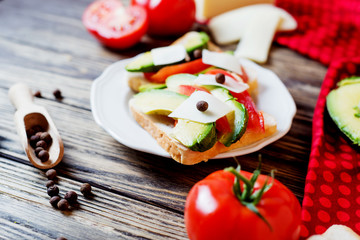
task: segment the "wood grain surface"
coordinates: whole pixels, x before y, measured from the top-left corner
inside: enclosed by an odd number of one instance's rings
[[[233,159],[212,160],[192,166],[183,166],[170,159],[136,151],[117,142],[94,122],[89,101],[91,85],[107,66],[119,60],[131,57],[153,47],[168,45],[173,39],[153,39],[146,36],[137,46],[125,51],[112,51],[99,45],[97,41],[87,33],[81,22],[81,15],[91,0],[53,0],[49,1],[31,0],[1,0],[0,5],[0,239],[55,239],[61,235],[69,239],[187,239],[183,216],[184,204],[188,192],[195,183],[214,171],[236,165]],[[311,144],[312,116],[321,84],[326,72],[325,67],[290,50],[273,44],[269,61],[264,66],[275,72],[288,88],[296,103],[297,111],[292,127],[285,137],[255,153],[237,158],[244,170],[252,171],[256,168],[258,153],[263,155],[263,173],[269,173],[271,169],[277,169],[276,178],[290,188],[301,202],[303,195],[304,184]],[[70,190],[78,192],[82,182],[89,182],[93,187],[94,197],[88,200],[79,195],[79,205],[71,211],[62,212],[51,207],[45,185],[46,178],[43,171],[32,166],[24,153],[15,129],[14,116],[15,110],[8,98],[8,89],[17,82],[24,82],[34,91],[41,91],[43,98],[36,98],[34,102],[45,107],[52,117],[64,142],[65,154],[61,164],[56,167],[59,176],[58,183],[61,195]],[[64,97],[61,101],[56,100],[52,93],[56,89],[60,89]],[[234,49],[233,45],[225,49]]]

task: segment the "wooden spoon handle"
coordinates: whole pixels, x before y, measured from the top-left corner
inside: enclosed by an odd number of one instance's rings
[[[33,105],[33,95],[31,91],[28,87],[28,86],[22,83],[19,83],[12,86],[9,91],[9,96],[10,100],[16,109],[20,109],[29,105]]]

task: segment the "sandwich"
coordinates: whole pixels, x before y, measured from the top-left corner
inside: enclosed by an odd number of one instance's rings
[[[257,87],[256,72],[252,69],[240,65],[238,60],[229,52],[222,52],[217,46],[210,42],[208,35],[202,32],[190,32],[174,42],[171,46],[154,49],[138,56],[125,67],[129,73],[128,85],[136,94],[129,100],[129,107],[135,120],[143,127],[172,158],[182,164],[191,165],[213,158],[220,153],[252,144],[275,133],[276,129],[276,121],[271,115],[257,110],[254,100],[257,94]]]

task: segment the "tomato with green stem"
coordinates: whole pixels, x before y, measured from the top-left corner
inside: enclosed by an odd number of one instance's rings
[[[260,174],[260,167],[252,173],[231,167],[224,170],[217,171],[211,174],[207,177],[194,185],[187,197],[185,209],[185,222],[189,238],[193,240],[206,240],[231,239],[254,240],[294,240],[299,239],[301,219],[301,208],[299,202],[291,191],[281,183],[272,177],[265,176]]]

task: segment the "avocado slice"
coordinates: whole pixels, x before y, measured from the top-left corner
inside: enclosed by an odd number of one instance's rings
[[[142,112],[146,114],[151,114],[168,115],[172,112],[184,101],[189,97],[172,91],[157,89],[153,89],[147,91],[141,92],[135,95],[133,99],[135,106]]]
[[[330,116],[341,131],[355,144],[360,145],[360,106],[360,78],[349,78],[342,81],[338,83],[340,87],[330,92],[327,97],[326,104],[328,112]]]
[[[130,72],[155,72],[167,65],[163,65],[155,66],[153,62],[152,56],[150,51],[144,53],[135,59],[126,66],[125,69]],[[202,32],[193,32],[187,37],[186,37],[180,41],[179,40],[179,44],[182,44],[185,48],[188,54],[191,56],[193,51],[197,49],[202,49],[207,47],[207,44],[209,40],[209,36],[206,33]]]
[[[226,115],[231,129],[232,131],[224,134],[219,137],[218,141],[222,143],[228,147],[232,144],[239,140],[245,132],[248,120],[248,113],[244,105],[238,102],[231,94],[227,89],[221,87],[217,87],[210,91],[216,97],[227,104],[234,110]]]
[[[171,135],[180,142],[191,150],[196,151],[203,152],[213,147],[217,140],[216,130],[215,123],[201,123],[183,119],[178,119],[176,126],[175,126]]]
[[[338,86],[339,87],[350,84],[359,83],[360,83],[360,77],[355,76],[353,77],[346,78],[342,80],[337,84]]]
[[[148,83],[150,84],[145,84],[140,86],[139,88],[139,92],[141,92],[148,91],[154,89],[162,89],[166,88],[166,84],[152,83]]]
[[[171,76],[166,79],[166,85],[168,90],[176,92],[178,91],[178,87],[181,85],[194,85],[194,81],[197,77],[195,75],[189,74],[176,74]]]

